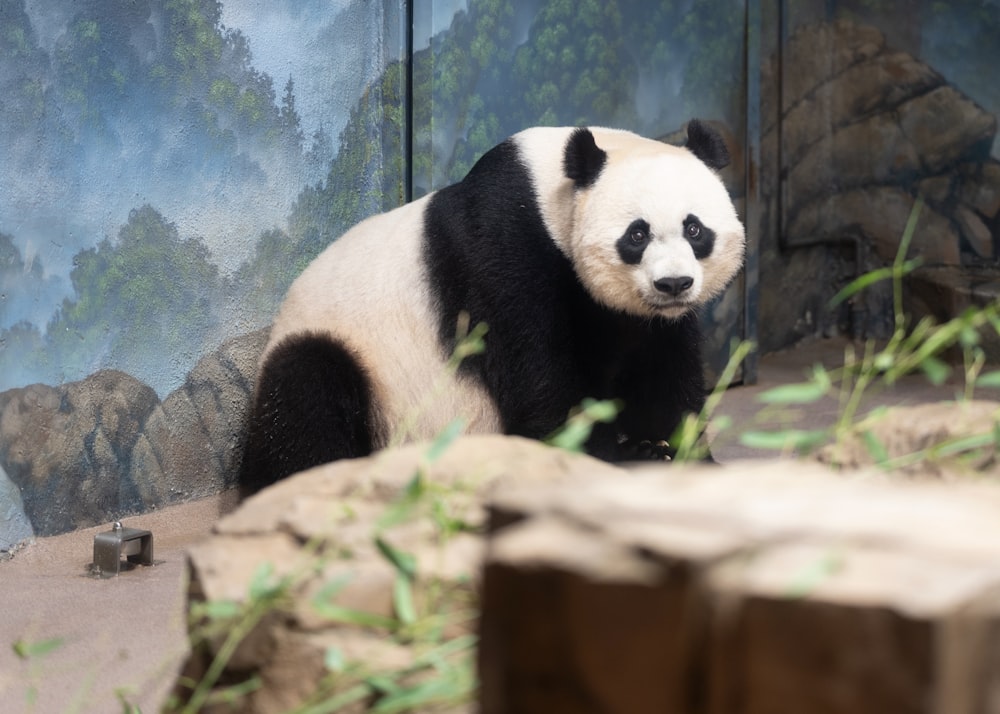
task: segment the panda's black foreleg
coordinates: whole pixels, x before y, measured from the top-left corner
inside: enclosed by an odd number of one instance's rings
[[[696,316],[690,315],[673,322],[661,321],[650,326],[643,346],[621,361],[622,367],[615,381],[615,393],[621,397],[625,407],[616,422],[619,431],[618,460],[672,460],[677,452],[676,433],[687,415],[700,413],[707,399],[699,344],[700,338]]]
[[[249,425],[238,482],[241,497],[246,497],[279,480],[299,471],[334,460],[368,455],[372,452],[375,439],[370,381],[359,362],[343,345],[324,335],[302,334],[289,337],[275,347],[264,362],[258,376],[255,401],[249,419]]]

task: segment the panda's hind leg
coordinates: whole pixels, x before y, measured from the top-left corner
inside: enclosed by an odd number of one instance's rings
[[[246,497],[287,476],[314,466],[339,459],[365,456],[373,451],[375,439],[371,386],[368,375],[348,348],[326,335],[306,333],[291,336],[279,343],[266,358],[259,373],[239,478],[240,496]]]

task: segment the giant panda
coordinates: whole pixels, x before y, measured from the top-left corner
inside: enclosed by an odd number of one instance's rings
[[[556,430],[584,398],[614,398],[624,406],[613,424],[597,426],[584,446],[589,454],[613,462],[652,452],[636,447],[669,439],[685,413],[700,411],[705,399],[697,309],[723,290],[743,265],[744,229],[717,171],[729,162],[725,143],[711,126],[693,119],[688,125],[685,147],[676,147],[616,129],[537,127],[518,133],[487,152],[460,182],[358,224],[329,246],[295,279],[276,317],[261,360],[239,481],[244,497],[294,472],[333,460],[366,455],[399,438],[430,438],[459,417],[469,433],[496,432],[542,439]],[[485,350],[450,372],[446,369],[462,322],[469,325],[486,323]]]

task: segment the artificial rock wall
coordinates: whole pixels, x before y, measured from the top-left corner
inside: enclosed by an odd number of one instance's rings
[[[997,117],[979,106],[926,63],[887,44],[884,34],[874,27],[841,21],[798,28],[780,53],[764,66],[762,91],[761,184],[764,221],[761,246],[760,331],[763,350],[782,348],[805,336],[845,331],[855,337],[886,336],[892,322],[891,293],[887,283],[870,290],[840,310],[831,310],[826,303],[851,278],[893,262],[907,221],[919,197],[925,200],[908,256],[921,258],[923,265],[908,282],[907,307],[914,316],[929,314],[944,320],[971,304],[984,303],[1000,295],[997,243],[1000,238],[1000,161],[990,154],[997,131]]]
[[[10,542],[0,541],[0,550],[26,537],[25,521],[37,535],[52,535],[212,494],[235,483],[259,356],[267,340],[266,329],[227,341],[201,359],[189,373],[183,385],[160,401],[153,389],[124,372],[104,369],[80,381],[57,386],[37,384],[0,393],[0,463],[19,494],[24,513],[8,514]]]

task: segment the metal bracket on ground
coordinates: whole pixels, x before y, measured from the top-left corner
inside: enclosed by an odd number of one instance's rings
[[[95,534],[93,553],[93,571],[98,577],[107,578],[118,576],[121,569],[123,555],[130,564],[153,565],[153,537],[151,531],[125,527],[119,522],[115,522],[111,530]]]

